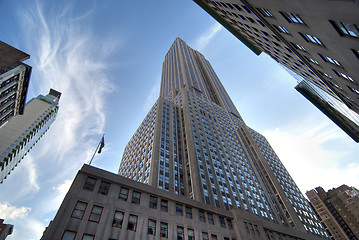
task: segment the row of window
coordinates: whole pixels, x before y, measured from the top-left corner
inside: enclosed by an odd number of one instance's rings
[[[87,208],[87,203],[82,201],[78,201],[75,206],[73,211],[71,215],[72,218],[82,219]],[[103,211],[103,207],[94,205],[91,211],[88,221],[98,223],[100,220]],[[123,228],[123,221],[125,216],[124,212],[115,210],[114,217],[112,223],[112,227]],[[129,214],[128,219],[127,226],[127,230],[132,231],[137,231],[138,215]],[[148,219],[147,234],[156,236],[156,228],[157,220],[152,219]],[[160,237],[168,238],[168,223],[166,222],[160,221]],[[76,233],[72,231],[65,231],[62,240],[74,239]],[[177,239],[184,239],[184,228],[180,226],[177,226]],[[195,239],[194,229],[187,229],[188,239]],[[220,225],[225,228],[225,221],[224,217],[219,216]],[[95,237],[92,235],[84,234],[83,239],[89,240]],[[186,207],[186,216],[192,216],[191,208]],[[200,217],[201,221],[205,221],[205,217],[204,212],[200,211]],[[211,224],[214,224],[213,215],[207,215],[212,217],[207,218]],[[231,221],[227,219],[228,228],[233,229]],[[203,239],[208,239],[208,234],[203,232]],[[212,239],[217,239],[217,235],[212,234]],[[178,210],[177,205],[176,207],[177,213],[183,209]],[[223,239],[229,239],[228,237]]]
[[[147,234],[150,235],[156,236],[156,220],[149,219],[148,222]],[[164,222],[160,222],[160,232],[159,236],[162,238],[168,238],[168,224]],[[62,236],[61,240],[74,240],[77,234],[75,231],[65,230]],[[210,234],[207,232],[203,232],[201,233],[202,237],[202,240],[217,240],[219,239],[217,235],[215,234]],[[177,226],[177,240],[182,240],[186,239],[185,236],[185,228],[181,226]],[[187,228],[187,239],[190,240],[195,240],[196,238],[195,232],[194,229]],[[82,237],[82,240],[93,240],[95,239],[95,235],[85,233]],[[223,240],[230,240],[230,238],[228,237],[223,237]],[[107,240],[116,240],[111,238],[110,238]],[[236,240],[233,237],[232,240]]]
[[[78,201],[73,212],[72,217],[82,219],[82,218],[87,206],[87,203]],[[199,210],[199,220],[202,222],[208,222],[210,224],[214,225],[214,215],[210,213]],[[89,220],[95,222],[99,222],[103,207],[98,206],[94,205]],[[231,219],[222,216],[218,216],[220,226],[226,228],[233,229],[233,227]],[[92,192],[97,180],[91,177],[87,177],[86,181],[83,188]],[[98,192],[100,194],[107,195],[111,184],[102,180]],[[129,194],[129,189],[121,186],[119,194],[119,199],[127,202]],[[132,191],[131,203],[136,204],[140,204],[141,193],[137,191]],[[149,208],[157,209],[158,201],[158,197],[150,195]],[[159,207],[161,211],[168,212],[168,201],[164,199],[160,199],[160,207]],[[188,206],[185,206],[185,214],[186,218],[191,219],[193,218],[192,213],[192,208]],[[176,215],[183,216],[183,205],[176,203]]]

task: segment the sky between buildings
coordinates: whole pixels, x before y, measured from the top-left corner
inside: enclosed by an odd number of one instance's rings
[[[59,115],[49,130],[0,187],[0,217],[15,225],[15,231],[9,239],[39,239],[44,229],[53,218],[77,171],[89,161],[103,133],[105,133],[105,147],[102,153],[94,158],[93,165],[116,173],[126,144],[158,97],[159,92],[162,64],[166,53],[177,36],[183,39],[190,46],[199,51],[209,60],[248,126],[265,135],[303,193],[318,186],[328,189],[344,184],[358,186],[359,180],[359,146],[294,89],[296,81],[274,61],[264,54],[257,56],[253,53],[191,0],[173,1],[163,0],[117,1],[113,0],[101,1],[12,0],[14,1],[0,1],[0,39],[32,56],[25,62],[33,67],[28,100],[40,94],[46,94],[51,87],[61,92]]]

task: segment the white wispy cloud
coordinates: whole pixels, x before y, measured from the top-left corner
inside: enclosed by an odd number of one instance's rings
[[[54,197],[52,197],[47,209],[45,210],[48,211],[53,211],[58,209],[68,191],[73,181],[73,179],[67,179],[60,184],[52,188]]]
[[[193,48],[199,51],[203,51],[209,43],[216,35],[222,28],[222,27],[219,23],[215,23],[215,24],[202,34],[194,41]]]
[[[7,239],[23,239],[36,240],[33,236],[37,236],[38,240],[44,230],[44,224],[33,218],[30,214],[31,212],[31,208],[22,206],[18,207],[14,206],[7,202],[0,202],[0,217],[6,220],[6,223],[15,225],[14,232]],[[18,232],[18,228],[22,229],[21,237]],[[26,236],[22,235],[24,234],[29,234]]]
[[[160,80],[157,80],[155,86],[154,84],[149,94],[147,95],[143,109],[146,114],[147,114],[158,98],[159,97],[160,87]]]
[[[120,39],[96,37],[86,26],[86,18],[90,16],[94,9],[90,9],[81,16],[71,16],[71,4],[62,9],[55,9],[56,7],[44,10],[44,6],[38,1],[33,8],[21,13],[23,28],[28,36],[36,35],[36,38],[28,37],[30,48],[34,50],[31,54],[33,66],[32,86],[41,93],[47,93],[50,87],[62,92],[60,103],[60,109],[56,120],[47,135],[52,136],[46,138],[48,142],[41,153],[40,158],[51,152],[52,160],[59,164],[68,160],[66,156],[71,152],[77,156],[76,161],[83,162],[93,149],[95,142],[88,138],[102,133],[105,125],[106,117],[105,98],[108,93],[116,90],[116,86],[111,83],[107,75],[108,59]]]
[[[15,231],[9,239],[39,239],[48,223],[47,219],[52,219],[54,214],[68,190],[75,173],[83,163],[89,160],[105,127],[107,109],[106,104],[107,96],[117,90],[118,86],[111,82],[108,69],[116,64],[110,58],[114,52],[123,44],[118,36],[114,36],[110,33],[104,36],[98,35],[91,30],[89,18],[96,11],[96,6],[91,5],[80,14],[74,14],[74,3],[69,1],[60,8],[56,3],[38,0],[31,3],[22,5],[18,10],[18,17],[27,45],[27,51],[31,56],[29,64],[33,67],[31,76],[29,96],[46,95],[51,87],[62,93],[56,120],[37,145],[23,160],[11,176],[18,187],[17,191],[11,190],[12,195],[4,196],[0,205],[0,217],[11,220],[7,222],[15,225]],[[14,207],[23,203],[25,198],[30,207]]]
[[[22,171],[25,171],[24,175],[27,177],[27,184],[25,188],[20,188],[18,193],[18,197],[24,196],[28,194],[28,193],[32,193],[36,192],[40,190],[40,187],[37,181],[37,168],[34,162],[34,160],[32,156],[28,155],[26,158],[26,161],[22,161],[23,169]]]
[[[31,208],[24,207],[20,207],[12,206],[10,203],[6,202],[0,202],[0,208],[1,218],[8,220],[13,220],[19,218],[23,218],[27,216],[27,215],[31,210]]]

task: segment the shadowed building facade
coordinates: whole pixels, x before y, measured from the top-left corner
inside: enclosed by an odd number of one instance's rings
[[[10,121],[0,128],[0,184],[2,182],[25,156],[37,142],[46,132],[55,119],[58,111],[58,104],[61,94],[61,93],[50,88],[50,92],[46,96],[40,95],[38,97],[34,98],[27,103],[23,115],[14,116]]]
[[[2,222],[4,222],[4,219],[0,219],[0,240],[5,240],[7,236],[12,234],[14,226],[10,224],[6,224]]]
[[[302,1],[284,0],[228,0],[224,1],[202,0],[193,0],[254,52],[258,55],[262,52],[266,53],[296,76],[298,82],[305,82],[298,85],[296,89],[356,141],[359,142],[359,30],[359,5],[357,1],[338,1],[322,0],[314,1],[306,0]]]
[[[30,57],[29,55],[1,41],[0,42],[0,127],[10,120],[14,116],[23,114],[25,105],[26,99],[32,68],[22,62]]]
[[[311,204],[324,223],[333,238],[337,240],[344,239],[352,240],[359,239],[359,190],[354,187],[350,187],[346,185],[343,185],[337,188],[334,188],[326,192],[322,187],[318,187],[305,193],[309,199]]]

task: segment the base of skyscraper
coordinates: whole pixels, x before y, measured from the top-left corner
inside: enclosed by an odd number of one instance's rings
[[[84,165],[75,178],[69,191],[65,197],[54,219],[46,229],[41,239],[62,239],[99,239],[103,240],[126,239],[213,239],[231,240],[248,239],[322,239],[317,237],[261,218],[248,211],[237,208],[229,210],[213,207],[205,203],[200,202],[123,177],[89,165]]]

